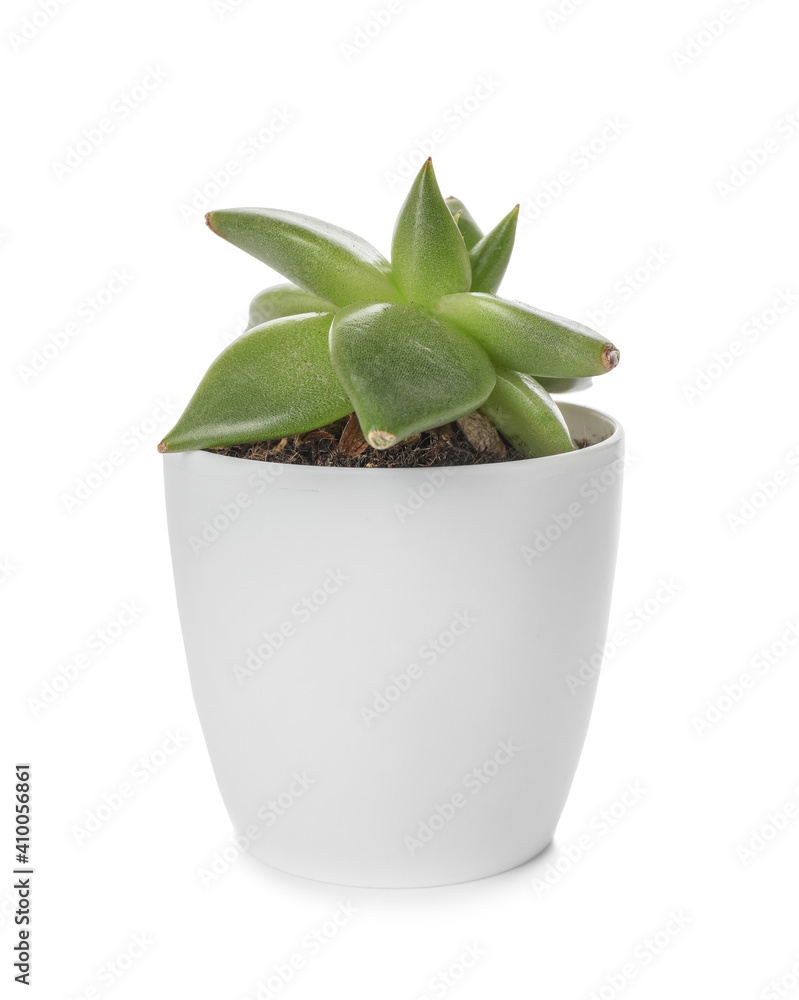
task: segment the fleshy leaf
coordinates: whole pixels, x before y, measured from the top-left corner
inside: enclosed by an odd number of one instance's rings
[[[483,237],[483,233],[463,203],[458,199],[450,196],[445,199],[446,205],[455,219],[467,249],[471,250]]]
[[[471,282],[471,272],[468,251],[458,228],[440,192],[430,159],[419,172],[399,213],[392,240],[392,270],[399,288],[410,301],[425,303],[449,293],[469,290]]]
[[[572,451],[575,447],[565,422],[557,406],[540,384],[530,376],[500,368],[496,373],[495,389],[479,409],[500,431],[516,449],[529,458]]]
[[[212,364],[177,423],[159,446],[161,452],[185,451],[289,436],[318,428],[351,412],[352,406],[331,365],[328,342],[332,314],[306,314],[278,319],[255,328],[234,341]]]
[[[375,304],[345,308],[336,314],[330,333],[330,346],[333,365],[354,406],[365,437],[374,448],[386,448],[415,433],[439,426],[473,411],[487,398],[495,383],[493,367],[486,353],[469,337],[434,318],[431,314],[411,304]]]
[[[334,312],[336,307],[330,302],[317,297],[293,284],[286,283],[267,288],[254,297],[250,303],[248,329],[278,318],[312,312]]]
[[[207,224],[215,233],[273,268],[308,292],[339,305],[360,301],[394,301],[401,298],[389,275],[389,264],[379,252],[367,242],[351,232],[309,216],[275,209],[232,209],[209,212],[206,218]]]
[[[517,204],[512,211],[504,218],[470,250],[470,259],[472,271],[471,292],[495,293],[502,281],[510,259],[514,244],[519,208]]]
[[[602,374],[616,367],[620,355],[614,345],[586,326],[533,308],[522,303],[509,301],[485,293],[467,293],[444,296],[434,306],[436,315],[464,330],[478,341],[497,365],[536,376],[561,377],[582,377]]]

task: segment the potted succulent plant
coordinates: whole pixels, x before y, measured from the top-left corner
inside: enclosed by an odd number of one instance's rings
[[[616,552],[621,493],[622,431],[615,420],[590,408],[554,402],[548,391],[579,387],[616,366],[620,354],[610,342],[582,325],[496,296],[513,247],[517,208],[485,236],[460,202],[442,197],[429,160],[415,180],[396,222],[390,260],[349,231],[294,212],[266,209],[218,210],[206,216],[211,230],[285,275],[292,283],[269,288],[253,299],[250,328],[219,355],[163,443],[168,519],[178,602],[194,696],[219,786],[241,845],[275,868],[327,881],[370,886],[427,886],[483,877],[522,864],[550,844],[585,740],[597,672],[576,688],[568,682],[604,642]]]

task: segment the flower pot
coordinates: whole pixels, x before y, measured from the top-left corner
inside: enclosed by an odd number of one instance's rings
[[[377,887],[435,886],[485,877],[520,865],[550,844],[578,763],[593,701],[597,673],[582,666],[604,644],[618,538],[624,434],[615,420],[592,409],[565,403],[560,406],[574,436],[590,445],[572,453],[508,463],[439,469],[342,469],[279,465],[198,452],[164,455],[168,519],[177,596],[194,697],[221,794],[237,832],[254,856],[280,870],[328,882]]]

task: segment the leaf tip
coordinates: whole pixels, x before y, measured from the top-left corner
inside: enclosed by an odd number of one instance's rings
[[[159,453],[166,454],[169,450],[167,445],[165,439],[158,444],[157,449]]]
[[[620,352],[613,344],[609,343],[604,346],[602,354],[602,362],[607,371],[610,371],[618,365],[620,358]]]
[[[213,218],[214,214],[213,212],[209,212],[205,214],[205,222],[209,229],[216,234],[219,235],[217,231],[214,226]]]
[[[387,431],[379,430],[372,430],[367,434],[367,439],[370,445],[376,449],[380,450],[384,450],[390,447],[396,443],[397,439],[395,435]]]
[[[431,155],[424,162],[419,172],[418,179],[427,178],[433,178],[435,181],[435,172],[434,170]]]

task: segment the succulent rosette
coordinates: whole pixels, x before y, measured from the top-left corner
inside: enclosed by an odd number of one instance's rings
[[[215,359],[178,421],[158,448],[167,452],[220,447],[292,436],[315,430],[355,412],[366,440],[373,448],[387,449],[411,436],[479,411],[527,458],[571,451],[575,446],[559,410],[546,389],[563,390],[614,368],[620,357],[614,345],[586,326],[496,295],[514,247],[518,205],[485,235],[458,199],[443,199],[429,159],[415,180],[396,221],[389,262],[378,250],[351,232],[306,215],[274,209],[218,209],[205,217],[212,231],[284,275],[290,282],[265,289],[250,304],[250,328]]]

